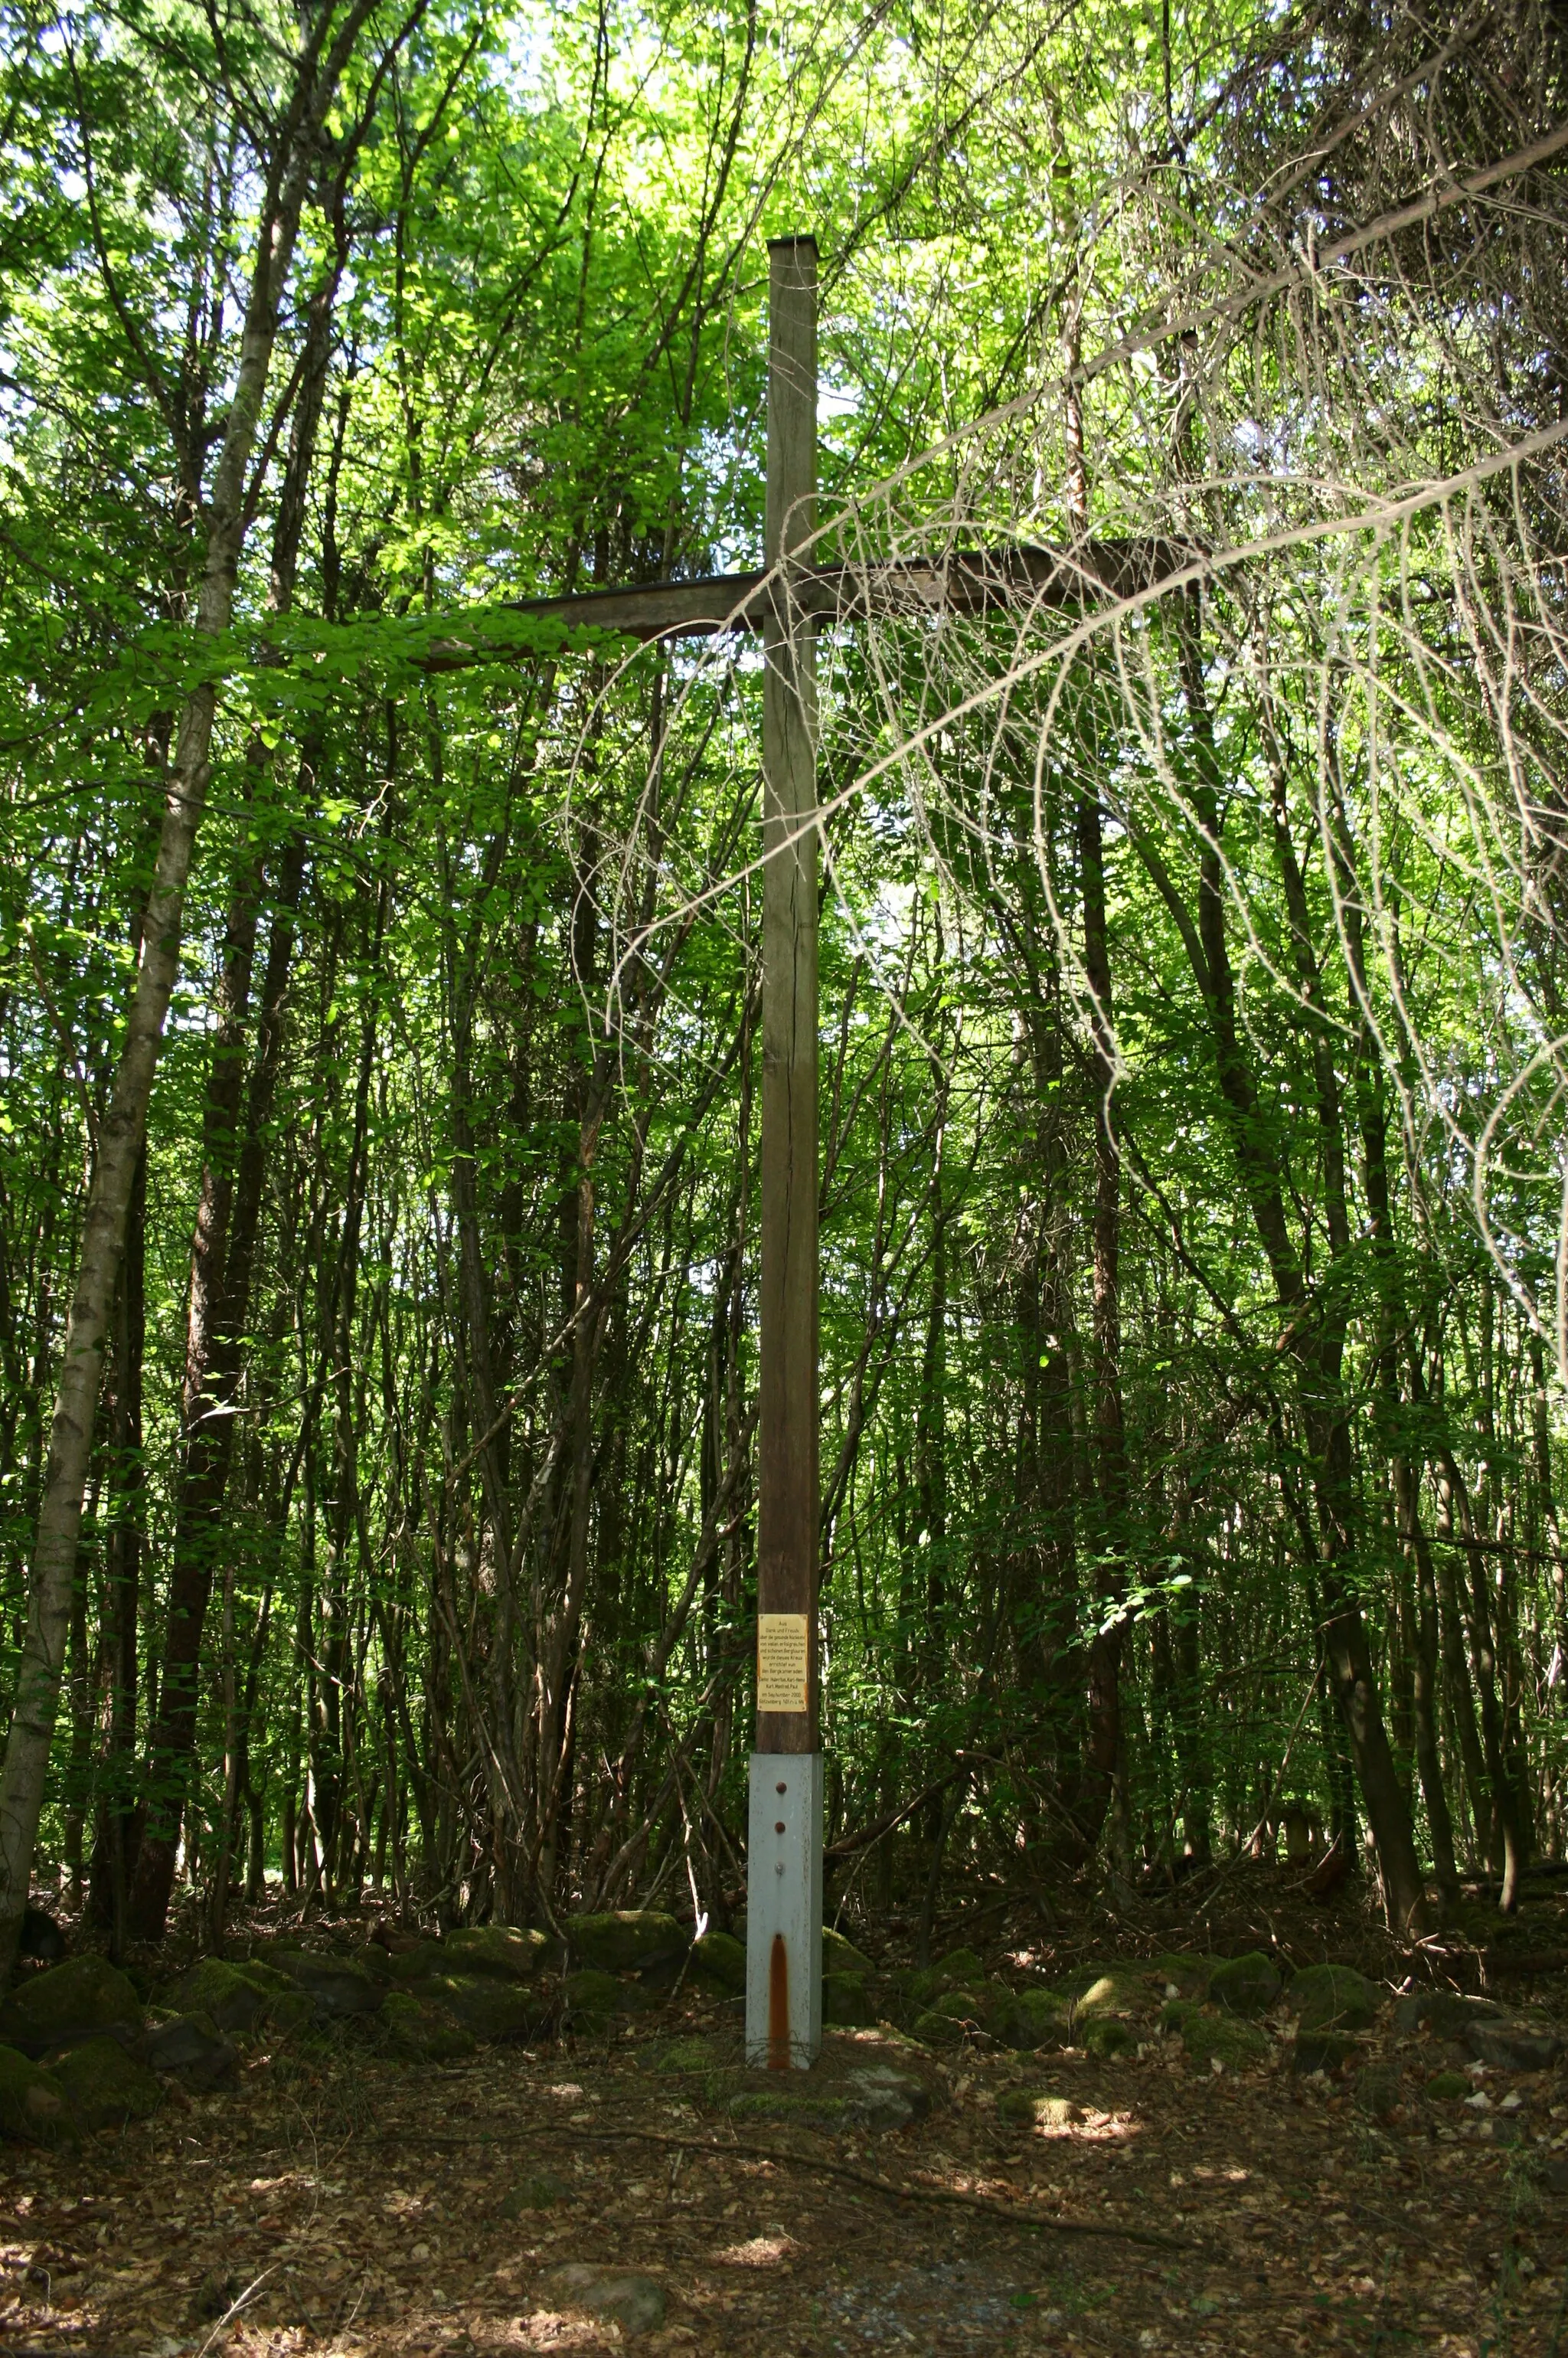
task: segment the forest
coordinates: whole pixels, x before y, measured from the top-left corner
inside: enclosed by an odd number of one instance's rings
[[[768,458],[769,241],[810,236],[820,256],[815,572],[820,1488],[816,1530],[827,1922],[935,1998],[942,1952],[1085,1963],[1123,1947],[1343,1959],[1483,2002],[1511,1941],[1560,2014],[1568,1831],[1568,22],[1552,1],[932,0],[4,0],[0,18],[0,1980],[71,1946],[137,1981],[296,1942],[564,1941],[579,1921],[744,1937],[758,1602],[759,1250],[763,1194],[763,650],[744,630],[682,636],[574,600],[762,577]],[[977,2071],[1011,2048],[978,1999],[960,2025]]]

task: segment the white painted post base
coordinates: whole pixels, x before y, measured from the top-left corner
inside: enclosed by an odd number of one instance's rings
[[[751,1758],[747,1933],[746,2057],[751,2065],[809,2068],[821,2046],[823,1772],[822,1754],[757,1754]],[[777,2033],[787,2022],[787,2050]]]

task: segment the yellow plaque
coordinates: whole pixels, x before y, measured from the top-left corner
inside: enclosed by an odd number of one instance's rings
[[[760,1712],[806,1714],[807,1706],[808,1649],[806,1615],[791,1613],[762,1613],[758,1616],[757,1668],[757,1707]]]

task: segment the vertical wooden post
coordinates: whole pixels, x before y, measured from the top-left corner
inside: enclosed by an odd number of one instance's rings
[[[784,576],[764,630],[763,744],[763,977],[762,1194],[761,1246],[757,1714],[750,1811],[747,2048],[753,2061],[779,2061],[776,2025],[770,2040],[769,1996],[777,1938],[786,1950],[790,2061],[809,2065],[820,2047],[822,1785],[817,1693],[818,1401],[816,708],[813,624],[788,599],[788,562],[815,528],[816,405],[816,245],[811,237],[771,242],[765,559]]]

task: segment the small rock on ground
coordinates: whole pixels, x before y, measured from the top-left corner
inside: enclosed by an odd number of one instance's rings
[[[826,2023],[850,2026],[873,2024],[878,2017],[866,1976],[862,1974],[849,1972],[824,1973],[822,1980],[822,2016]]]
[[[846,1973],[866,1976],[874,1974],[875,1969],[871,1960],[843,1934],[829,1927],[824,1927],[822,1934],[824,1973]]]
[[[875,2064],[860,2067],[848,2073],[846,2082],[848,2115],[854,2125],[879,2134],[902,2129],[925,2117],[930,2110],[930,2095],[924,2082],[912,2074],[902,2072],[891,2066]]]
[[[395,1952],[390,1958],[387,1968],[394,1983],[406,1986],[444,1973],[449,1969],[449,1961],[444,1943],[430,1940],[420,1940]]]
[[[287,1979],[264,1963],[237,1964],[217,1958],[205,1958],[180,1977],[167,1993],[167,2000],[189,2015],[209,2016],[221,2032],[245,2032],[255,2027],[276,1996],[292,1989]]]
[[[573,1965],[611,1973],[644,1968],[668,1955],[685,1956],[687,1938],[674,1917],[658,1910],[620,1910],[569,1918],[565,1928]]]
[[[76,2046],[53,2062],[53,2076],[65,2093],[79,2128],[88,2133],[151,2116],[164,2094],[155,2075],[111,2038],[100,2037]]]
[[[143,2018],[141,2002],[130,1979],[99,1956],[88,1952],[30,1978],[8,1999],[0,2014],[0,2039],[24,2051],[37,2053],[71,2039],[120,2029],[139,2034]]]
[[[590,2036],[602,2034],[614,2024],[619,2017],[646,2008],[650,2001],[645,1992],[635,1983],[622,1981],[615,1974],[595,1969],[584,1969],[568,1974],[561,1988],[567,2017],[575,2028]]]
[[[1369,2028],[1376,2018],[1383,1996],[1376,1985],[1355,1969],[1329,1963],[1303,1968],[1292,1979],[1282,2001],[1285,2010],[1296,2015],[1304,2030],[1356,2032]]]
[[[476,2043],[473,2035],[441,2006],[425,2004],[410,1992],[393,1990],[385,1997],[382,2016],[390,2052],[406,2061],[435,2061],[453,2060],[472,2053]]]
[[[55,2077],[8,2046],[0,2045],[0,2136],[29,2143],[50,2143],[73,2134],[73,2125],[64,2090]]]
[[[449,1934],[444,1944],[448,1969],[455,1973],[494,1975],[507,1980],[531,1981],[542,1968],[552,1944],[544,1931],[497,1924],[460,1928]]]
[[[449,1974],[420,1985],[410,1994],[438,2006],[472,2039],[492,2042],[527,2039],[537,2034],[549,2017],[551,2008],[548,1997],[527,1986],[495,1976]]]
[[[383,2001],[383,1991],[361,1963],[345,1958],[318,1955],[309,1952],[275,1949],[269,1961],[313,2001],[318,2017],[328,2019],[378,2012]]]
[[[1359,2041],[1352,2036],[1338,2032],[1303,2029],[1290,2047],[1292,2069],[1298,2074],[1310,2075],[1318,2071],[1336,2073],[1364,2051]]]
[[[1500,2069],[1519,2071],[1549,2070],[1564,2050],[1562,2037],[1548,2026],[1509,2021],[1476,2021],[1470,2024],[1466,2042],[1480,2060]]]
[[[220,2034],[211,2015],[199,2013],[176,2017],[149,2031],[143,2044],[143,2059],[156,2071],[178,2074],[195,2088],[209,2089],[233,2076],[239,2062],[238,2050]]]
[[[666,2303],[663,2288],[649,2277],[633,2272],[602,2269],[579,2263],[568,2263],[550,2268],[539,2281],[538,2291],[552,2305],[579,2309],[596,2319],[613,2323],[628,2337],[652,2331],[663,2324]]]
[[[1281,1992],[1281,1977],[1271,1960],[1263,1952],[1255,1951],[1221,1962],[1210,1975],[1208,1997],[1233,2014],[1244,2017],[1260,2015],[1271,2006]]]
[[[1064,2131],[1084,2118],[1081,2107],[1070,2099],[1055,2093],[1036,2093],[1020,2089],[1005,2091],[998,2099],[996,2108],[999,2119],[1044,2131]]]
[[[690,1970],[696,1981],[725,1994],[743,1993],[746,1981],[746,1952],[741,1942],[730,1934],[718,1931],[708,1931],[693,1945],[690,1954]]]
[[[1499,2018],[1502,2009],[1490,2000],[1446,1990],[1418,1990],[1397,1999],[1393,2020],[1395,2032],[1405,2036],[1426,2028],[1442,2038],[1463,2038],[1475,2021]]]

